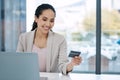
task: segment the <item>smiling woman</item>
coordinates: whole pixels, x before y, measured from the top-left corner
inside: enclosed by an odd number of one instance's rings
[[[69,62],[67,58],[67,47],[65,38],[61,35],[52,31],[52,27],[53,29],[56,13],[56,12],[52,5],[48,4],[42,4],[38,6],[35,12],[35,18],[32,29],[31,31],[24,33],[20,35],[17,50],[17,52],[34,52],[38,54],[39,62],[40,72],[62,72],[63,74],[67,74],[72,71],[73,67],[80,64],[82,60],[80,56],[77,56],[73,57],[71,61]]]

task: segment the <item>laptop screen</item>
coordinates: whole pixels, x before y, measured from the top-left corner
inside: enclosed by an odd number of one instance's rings
[[[40,80],[39,70],[38,59],[37,54],[30,53],[26,53],[12,52],[0,52],[0,80]]]

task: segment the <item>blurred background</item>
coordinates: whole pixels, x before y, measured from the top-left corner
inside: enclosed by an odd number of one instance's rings
[[[31,30],[33,21],[34,21],[34,13],[37,6],[43,3],[47,3],[51,4],[55,7],[57,15],[56,14],[56,19],[53,31],[63,35],[66,38],[67,42],[68,50],[67,48],[68,55],[71,50],[80,51],[82,56],[83,60],[82,64],[74,68],[73,72],[84,73],[95,73],[96,71],[96,55],[98,55],[96,49],[96,36],[97,38],[96,30],[96,26],[100,26],[96,24],[96,18],[99,16],[96,16],[97,4],[96,0],[45,0],[0,0],[0,51],[16,51],[17,44],[20,33],[27,32]],[[101,60],[97,62],[102,64],[101,65],[101,73],[116,74],[120,74],[120,23],[120,0],[101,0],[101,8],[100,6],[101,12],[101,32],[97,34],[101,34],[101,49],[101,56],[100,54]]]

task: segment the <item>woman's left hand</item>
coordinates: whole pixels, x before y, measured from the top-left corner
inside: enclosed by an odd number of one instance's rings
[[[78,65],[82,62],[82,57],[78,56],[76,56],[72,58],[71,62],[73,66]]]
[[[82,61],[82,57],[78,56],[74,56],[76,57],[73,57],[71,61],[67,66],[67,72],[71,72],[74,66],[79,65]]]

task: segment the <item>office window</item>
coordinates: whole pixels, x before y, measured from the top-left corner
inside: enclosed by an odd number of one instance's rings
[[[2,1],[0,0],[0,13],[1,11],[0,16],[0,51],[3,49],[2,45],[3,39],[2,34],[3,36],[3,32],[1,31],[3,31],[2,26],[3,20],[2,16],[3,6],[2,8],[3,4],[2,6]]]
[[[0,0],[0,11],[1,9],[0,18],[0,45],[1,51],[16,51],[17,43],[19,35],[21,32],[25,32],[26,28],[26,1],[24,0]]]
[[[119,6],[120,0],[101,0],[102,2],[102,18],[101,16],[102,20],[102,29],[101,29],[102,31],[101,36],[102,34],[101,39],[101,55],[102,57],[101,62],[102,64],[101,67],[102,65],[101,70],[104,74],[105,72],[108,73],[113,72],[111,73],[116,73],[120,72],[119,65],[120,67],[120,4]]]

